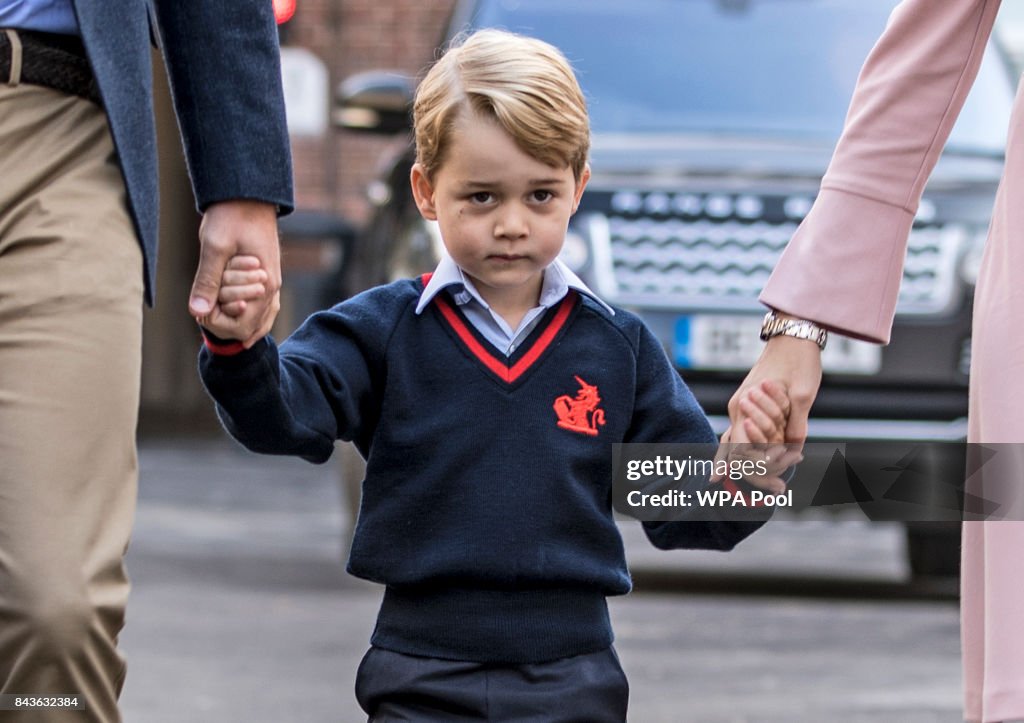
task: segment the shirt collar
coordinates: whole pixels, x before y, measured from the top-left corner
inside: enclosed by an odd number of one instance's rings
[[[452,297],[457,304],[462,305],[474,299],[485,308],[490,308],[469,279],[449,255],[443,254],[429,281],[422,292],[415,310],[416,315],[422,313],[436,295],[445,288],[452,287]],[[566,296],[570,289],[586,295],[606,309],[610,315],[614,315],[614,310],[594,293],[564,262],[556,258],[545,270],[539,302],[540,306],[547,308],[553,306]]]
[[[425,286],[415,310],[415,314],[420,314],[438,293],[444,289],[453,286],[458,287],[453,290],[453,297],[458,304],[466,303],[470,297],[465,287],[464,278],[461,268],[446,254],[442,254],[440,261],[433,272],[429,281]]]

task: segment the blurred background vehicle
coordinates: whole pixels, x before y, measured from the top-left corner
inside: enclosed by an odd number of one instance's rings
[[[1009,58],[1015,73],[1019,75],[1024,69],[1024,7],[1017,3],[1006,3],[1000,7],[1000,11],[995,29],[996,34]]]
[[[551,2],[540,0],[467,0],[456,2],[440,46],[465,29],[498,27],[539,37],[559,46],[575,66],[589,103],[593,127],[592,179],[570,228],[562,258],[605,300],[638,312],[658,336],[720,432],[727,424],[726,402],[761,350],[758,331],[764,310],[756,298],[786,243],[811,205],[842,124],[858,70],[895,4],[890,0],[666,0]],[[911,234],[891,345],[884,348],[834,335],[823,357],[825,375],[810,426],[811,440],[939,440],[954,444],[965,439],[972,293],[1001,167],[1014,83],[1005,55],[992,45],[965,108],[927,188]],[[374,212],[356,238],[344,274],[344,293],[433,269],[442,245],[436,228],[419,217],[409,191],[409,109],[415,82],[407,73],[371,70],[349,77],[339,87],[333,120],[344,129],[403,138],[383,161],[381,177],[368,188]],[[958,525],[939,523],[907,526],[912,571],[919,574],[956,574],[958,559]],[[963,475],[957,465],[943,465],[935,474]]]

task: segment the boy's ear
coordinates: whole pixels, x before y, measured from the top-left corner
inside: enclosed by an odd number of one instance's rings
[[[575,213],[579,205],[582,195],[589,180],[590,180],[591,174],[589,163],[584,165],[584,167],[576,184],[576,188],[574,194],[574,199],[572,209],[573,213]]]
[[[434,192],[433,187],[420,163],[414,163],[410,173],[411,188],[415,202],[421,214],[424,219],[433,221],[437,220],[436,207],[434,201]]]

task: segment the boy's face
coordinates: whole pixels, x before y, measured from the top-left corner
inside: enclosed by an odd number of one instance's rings
[[[531,307],[536,305],[541,286],[543,269],[553,261],[562,248],[569,221],[591,173],[586,169],[577,183],[570,167],[554,168],[532,157],[518,147],[512,137],[492,119],[464,110],[454,126],[444,162],[429,181],[418,163],[413,167],[411,178],[413,192],[420,211],[425,219],[438,221],[444,243],[453,260],[468,274],[487,303]]]

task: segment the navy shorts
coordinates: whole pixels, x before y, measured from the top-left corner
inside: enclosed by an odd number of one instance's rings
[[[520,664],[500,664],[454,661],[408,655],[372,646],[360,664],[356,679],[356,696],[370,723],[484,721],[514,721],[518,723],[623,723],[626,719],[629,687],[614,648],[592,653],[540,663]]]

